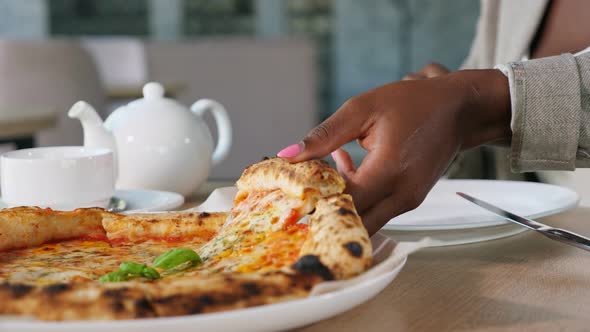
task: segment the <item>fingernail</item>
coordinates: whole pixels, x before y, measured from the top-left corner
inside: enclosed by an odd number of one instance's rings
[[[331,155],[332,159],[336,160],[337,156],[337,152],[336,151],[332,151],[334,152],[331,152]]]
[[[283,158],[291,158],[295,157],[300,154],[303,150],[304,146],[303,143],[298,143],[289,146],[281,150],[281,151],[277,153],[277,156]]]

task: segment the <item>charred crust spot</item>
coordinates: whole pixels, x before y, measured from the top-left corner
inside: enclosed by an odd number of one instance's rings
[[[32,291],[33,290],[33,286],[25,284],[16,284],[4,283],[0,285],[0,290],[4,289],[8,290],[13,298],[20,298],[26,295]]]
[[[204,294],[196,297],[192,296],[182,295],[173,295],[160,298],[153,300],[154,305],[160,305],[164,307],[174,307],[179,309],[184,314],[195,314],[200,313],[208,309],[220,304],[214,297],[208,294]]]
[[[116,289],[108,289],[104,291],[103,295],[106,297],[111,298],[115,300],[120,300],[124,299],[127,288],[120,288]]]
[[[347,250],[353,257],[361,257],[363,253],[363,249],[361,245],[357,242],[356,241],[352,241],[343,245]]]
[[[125,307],[123,303],[118,299],[117,299],[112,302],[111,307],[115,313],[120,313],[125,311]]]
[[[215,304],[215,299],[211,296],[206,294],[198,297],[197,300],[198,303],[203,306],[210,306],[214,304]]]
[[[334,278],[332,273],[320,260],[318,256],[314,255],[305,255],[300,258],[296,263],[292,265],[292,268],[304,274],[313,274],[318,275],[325,280],[333,280]]]
[[[270,157],[266,156],[264,156],[261,160],[261,161],[265,161],[271,159]]]
[[[355,214],[352,210],[341,207],[337,210],[337,213],[342,216],[351,215],[355,215]]]
[[[176,302],[179,302],[180,297],[177,295],[170,295],[172,296],[159,297],[161,298],[154,299],[151,301],[155,304],[166,306],[166,305],[170,305]]]
[[[206,218],[210,216],[211,214],[206,212],[202,212],[197,216],[200,218]]]
[[[45,293],[49,294],[50,295],[55,295],[66,291],[72,288],[71,285],[61,283],[59,284],[55,284],[47,286],[43,289]]]
[[[134,304],[137,311],[137,316],[139,317],[143,317],[150,316],[152,313],[153,309],[148,300],[144,298],[143,298],[136,300]]]
[[[312,211],[309,212],[310,215],[315,213],[316,209],[315,206]]]
[[[261,293],[261,289],[260,288],[256,283],[252,282],[245,282],[240,285],[243,290],[245,291],[248,296],[258,295]]]
[[[155,219],[149,219],[147,220],[146,221],[146,222],[151,223],[155,223],[159,222]]]

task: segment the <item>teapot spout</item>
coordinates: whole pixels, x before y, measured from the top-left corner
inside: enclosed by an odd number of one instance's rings
[[[106,129],[101,118],[93,107],[84,101],[78,101],[69,109],[68,116],[71,118],[79,119],[83,127],[84,139],[84,147],[99,147],[111,149],[116,154],[116,145],[114,137],[111,132]]]

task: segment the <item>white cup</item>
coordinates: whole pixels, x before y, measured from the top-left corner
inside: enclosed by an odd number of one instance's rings
[[[58,210],[69,210],[85,207],[107,207],[108,203],[114,192],[115,176],[113,158],[113,153],[108,149],[71,146],[69,147],[52,147],[25,149],[4,153],[0,158],[0,184],[4,203],[12,207],[17,206],[32,206],[47,207]]]

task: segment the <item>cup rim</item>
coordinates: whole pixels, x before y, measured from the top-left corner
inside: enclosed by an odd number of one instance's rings
[[[77,146],[52,146],[50,147],[38,147],[9,151],[4,153],[0,156],[2,159],[14,161],[18,160],[37,161],[48,161],[71,160],[76,160],[90,158],[101,157],[114,154],[109,148]],[[60,152],[64,153],[63,155],[53,156],[48,156],[43,153],[49,152],[51,151]],[[69,151],[70,155],[66,155]]]

